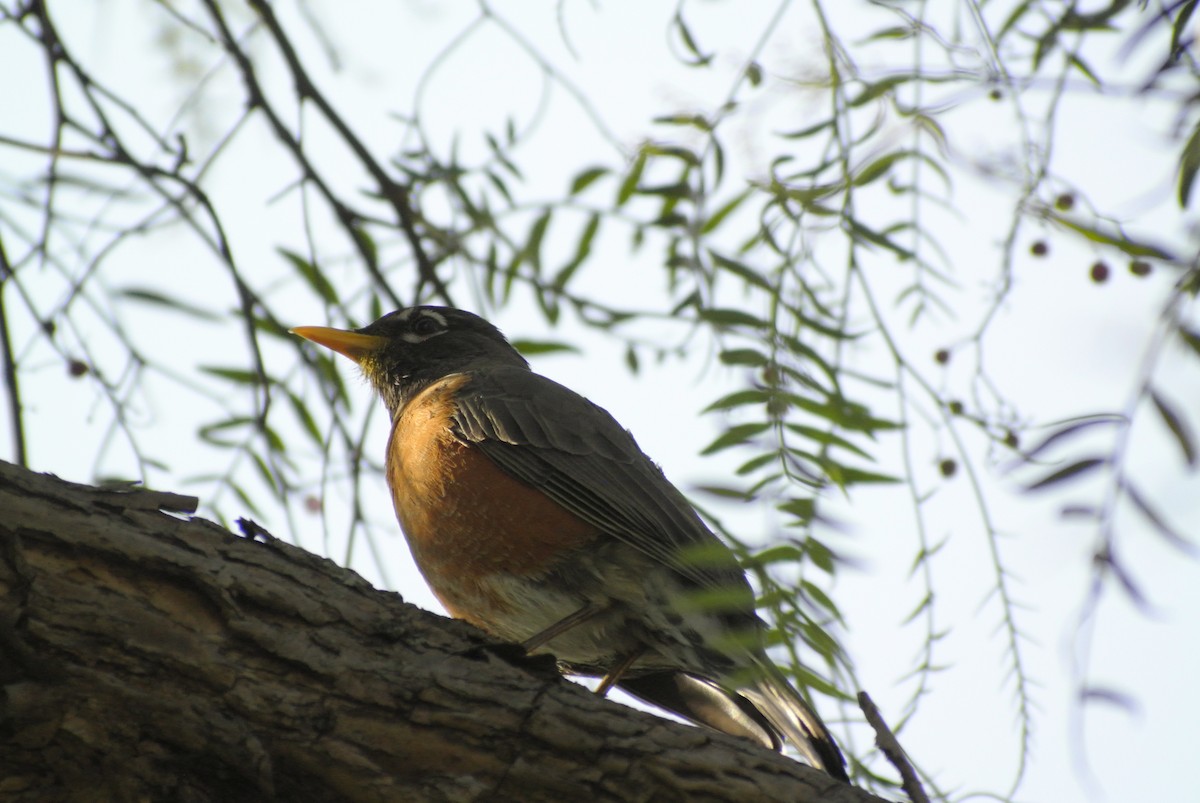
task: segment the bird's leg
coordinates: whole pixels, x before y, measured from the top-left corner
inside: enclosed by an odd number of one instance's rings
[[[595,690],[596,695],[604,697],[620,679],[642,655],[645,650],[644,644],[622,657],[617,663],[603,678]]]
[[[606,605],[595,603],[589,603],[580,609],[548,627],[522,642],[522,647],[530,653],[539,648],[558,636],[587,621],[607,609]]]

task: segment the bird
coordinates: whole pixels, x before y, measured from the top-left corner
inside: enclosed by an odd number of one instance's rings
[[[733,552],[706,526],[693,507],[610,413],[572,390],[537,373],[494,325],[471,312],[451,307],[424,305],[398,309],[357,330],[302,325],[291,332],[353,360],[382,400],[392,420],[384,469],[397,517],[419,570],[446,611],[498,638],[522,645],[530,653],[551,653],[565,673],[599,678],[598,695],[615,687],[692,722],[779,750],[786,739],[809,764],[844,782],[848,781],[844,757],[823,721],[765,653],[763,621],[756,615],[753,591]]]

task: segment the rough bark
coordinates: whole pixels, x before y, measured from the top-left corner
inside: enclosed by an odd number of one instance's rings
[[[742,740],[676,724],[599,698],[559,677],[548,660],[530,659],[462,624],[421,611],[330,562],[264,535],[238,536],[208,521],[163,511],[188,508],[186,498],[144,491],[120,492],[81,486],[0,462],[0,800],[358,801],[767,800],[875,801],[879,799]]]

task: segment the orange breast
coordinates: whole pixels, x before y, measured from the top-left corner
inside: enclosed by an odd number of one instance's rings
[[[455,393],[470,380],[466,375],[454,375],[427,388],[402,409],[394,423],[387,451],[386,471],[395,509],[417,564],[437,596],[451,614],[487,628],[489,612],[504,613],[512,606],[495,594],[489,578],[499,575],[535,578],[545,574],[554,564],[598,536],[597,530],[533,488],[507,475],[479,450],[456,441],[450,429]]]

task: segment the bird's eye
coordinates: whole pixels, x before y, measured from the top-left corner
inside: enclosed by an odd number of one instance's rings
[[[415,334],[425,337],[433,335],[437,333],[441,330],[441,325],[437,320],[430,316],[421,316],[413,324],[412,330]]]

